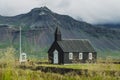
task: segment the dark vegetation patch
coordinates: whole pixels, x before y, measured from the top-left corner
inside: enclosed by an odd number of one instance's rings
[[[50,72],[62,74],[65,74],[73,72],[77,74],[82,75],[82,72],[86,73],[86,76],[88,71],[87,69],[76,69],[66,68],[62,68],[52,67],[38,66],[38,68],[37,66],[35,70],[40,70],[44,72]]]
[[[43,72],[48,73],[48,72],[51,73],[55,73],[63,75],[69,74],[76,75],[83,75],[87,77],[92,75],[93,76],[98,76],[96,75],[101,74],[105,76],[110,75],[115,77],[116,75],[119,76],[120,76],[120,71],[109,70],[99,71],[93,71],[86,69],[79,69],[65,68],[53,67],[39,66],[38,66],[35,68],[23,66],[20,66],[20,68],[25,69],[30,69],[34,71],[39,71],[39,70]]]

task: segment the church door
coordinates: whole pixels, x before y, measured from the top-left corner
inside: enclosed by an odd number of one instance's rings
[[[54,64],[58,64],[58,51],[56,49],[53,53],[54,60],[53,58],[54,61],[53,62]]]

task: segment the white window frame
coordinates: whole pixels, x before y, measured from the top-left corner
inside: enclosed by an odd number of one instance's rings
[[[69,59],[72,60],[73,58],[73,53],[71,51],[69,54]]]
[[[56,49],[53,53],[53,59],[54,57],[53,62],[54,64],[58,64],[58,52]],[[55,56],[56,54],[57,56]],[[57,59],[56,60],[56,58],[57,58]]]
[[[89,58],[91,61],[93,57],[92,53],[89,53]]]
[[[83,58],[83,53],[79,53],[79,59],[82,60]]]

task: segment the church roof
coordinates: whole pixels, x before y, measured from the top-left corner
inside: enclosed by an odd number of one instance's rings
[[[80,39],[78,40],[65,40],[57,41],[58,45],[61,47],[64,52],[96,52],[93,47],[90,43],[89,40],[85,39]]]

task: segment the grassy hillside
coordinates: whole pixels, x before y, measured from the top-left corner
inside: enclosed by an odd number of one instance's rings
[[[27,44],[27,41],[24,41],[22,44],[22,52],[28,53],[27,54],[29,59],[30,58],[43,59],[47,59],[48,57],[48,53],[47,52],[49,48],[50,47],[43,47],[37,46],[33,43],[31,46],[28,42]],[[114,50],[105,50],[107,51],[103,50],[105,51],[97,50],[96,49],[97,53],[97,58],[100,59],[100,58],[104,59],[108,58],[115,59],[120,59],[120,51]],[[19,54],[19,43],[16,43],[12,44],[8,42],[4,43],[0,43],[0,49],[4,49],[8,47],[12,47],[15,48],[16,52],[16,55],[18,58]]]

